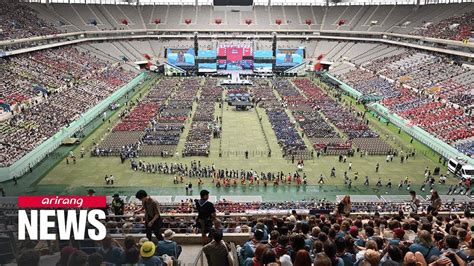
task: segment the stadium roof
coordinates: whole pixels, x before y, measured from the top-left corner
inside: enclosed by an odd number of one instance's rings
[[[23,2],[42,3],[55,3],[78,4],[100,4],[133,5],[139,4],[144,5],[212,5],[214,0],[19,0]],[[305,6],[310,5],[315,5],[317,6],[326,5],[326,0],[254,0],[254,5],[285,5],[296,6],[301,5]],[[395,4],[399,5],[408,4],[417,4],[417,0],[337,0],[339,5],[374,5]],[[431,4],[454,3],[459,3],[472,2],[472,0],[421,0],[419,4]],[[334,0],[330,1],[331,5],[333,5]]]

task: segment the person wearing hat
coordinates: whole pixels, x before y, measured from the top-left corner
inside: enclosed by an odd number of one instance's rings
[[[115,193],[113,196],[112,204],[111,205],[115,215],[124,215],[124,209],[125,205],[123,200],[120,197],[118,193]]]
[[[140,249],[140,258],[139,265],[150,266],[160,266],[164,265],[164,264],[161,259],[157,256],[155,256],[155,254],[156,248],[154,243],[150,241],[145,241],[147,242],[144,242]]]
[[[176,259],[178,259],[179,255],[181,254],[182,248],[182,247],[178,245],[176,241],[172,240],[175,234],[174,230],[168,229],[164,232],[164,240],[158,242],[157,247],[157,256],[161,256],[165,254]]]
[[[202,238],[203,244],[207,243],[207,239],[206,234],[209,233],[212,226],[212,222],[216,216],[216,210],[213,204],[209,200],[209,191],[203,189],[200,193],[200,200],[195,200],[195,203],[198,214],[196,227],[201,229]]]
[[[143,190],[139,190],[136,194],[136,198],[142,201],[142,207],[134,213],[136,214],[142,211],[145,211],[145,229],[147,238],[151,241],[152,239],[152,233],[154,233],[158,240],[163,240],[163,237],[160,231],[163,223],[158,207],[158,203],[154,200]]]
[[[405,231],[401,228],[397,228],[393,229],[393,240],[392,238],[389,242],[390,245],[399,245],[400,242],[403,241],[405,233]]]

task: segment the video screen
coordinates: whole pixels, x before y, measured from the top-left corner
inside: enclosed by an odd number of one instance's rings
[[[216,6],[252,6],[253,4],[253,0],[213,0],[213,5]]]
[[[217,54],[218,58],[217,62],[218,66],[218,69],[236,70],[240,70],[253,69],[253,49],[251,43],[219,43]]]
[[[226,69],[229,70],[246,70],[253,69],[253,61],[251,60],[246,60],[230,61],[228,60],[226,64]]]
[[[289,67],[297,65],[301,63],[302,63],[304,54],[304,48],[299,48],[297,49],[277,49],[276,52],[276,66],[289,66]]]
[[[270,58],[274,55],[273,54],[272,50],[255,50],[254,53],[254,58]]]
[[[198,53],[198,57],[209,58],[216,58],[217,56],[217,52],[214,50],[199,50]]]
[[[254,72],[271,72],[272,70],[272,64],[270,63],[254,63]]]
[[[168,63],[178,66],[186,66],[186,65],[190,66],[195,65],[195,53],[193,48],[185,49],[174,49],[168,48],[167,51],[167,55]]]
[[[199,63],[198,66],[198,72],[216,72],[217,70],[217,64],[215,63]]]
[[[218,61],[217,59],[217,68],[220,69],[226,69],[226,60],[219,59]]]

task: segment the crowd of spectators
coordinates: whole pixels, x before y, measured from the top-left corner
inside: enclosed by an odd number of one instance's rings
[[[302,138],[295,128],[295,124],[291,122],[289,117],[283,108],[279,109],[266,110],[267,115],[277,138],[278,142],[281,147],[283,151],[284,156],[295,154],[302,152],[307,151],[307,148]]]
[[[25,4],[9,1],[4,1],[0,7],[0,40],[7,40],[12,39],[27,38],[35,36],[41,36],[57,34],[61,32],[51,24],[38,17],[38,12],[31,7]]]
[[[441,203],[436,211],[431,209],[435,201],[435,192],[429,200],[430,204],[423,205],[413,209],[413,202],[399,203],[353,203],[347,195],[340,203],[321,200],[311,200],[299,202],[267,202],[239,203],[222,200],[213,205],[217,213],[225,213],[222,217],[215,216],[208,230],[210,243],[203,248],[210,266],[214,262],[224,265],[229,265],[227,248],[220,249],[219,245],[226,247],[226,243],[222,241],[222,236],[231,233],[250,234],[249,240],[237,247],[238,265],[274,265],[318,265],[452,265],[465,265],[473,259],[472,254],[473,245],[470,236],[474,222],[470,212],[470,203]],[[164,217],[162,230],[166,230],[165,235],[173,235],[170,230],[183,234],[202,233],[199,225],[192,216],[173,216]],[[143,233],[143,229],[135,226],[140,224],[140,218],[136,217],[127,222],[119,222],[111,216],[107,228],[117,234]],[[196,213],[198,210],[191,199],[174,204],[165,204],[161,206],[161,212],[176,213]],[[132,204],[124,206],[124,213],[134,213],[138,207]],[[441,216],[438,211],[449,211],[464,212],[464,215],[450,214]],[[259,216],[250,212],[261,210],[271,211],[268,216]],[[239,217],[228,215],[235,212],[248,213]],[[355,211],[360,213],[351,216],[348,214]]]
[[[52,136],[78,118],[85,112],[113,93],[116,89],[130,80],[135,74],[122,69],[120,65],[112,66],[87,52],[81,52],[74,48],[66,47],[55,49],[47,50],[1,59],[1,68],[15,74],[3,77],[7,85],[2,88],[1,101],[11,105],[13,117],[7,121],[0,123],[1,132],[0,147],[0,163],[1,167],[10,165],[36,147],[46,139]]]
[[[474,129],[472,123],[472,116],[465,113],[464,109],[455,107],[451,104],[438,101],[427,95],[423,94],[417,93],[409,89],[399,89],[402,93],[399,97],[389,98],[382,101],[382,104],[391,110],[409,121],[413,125],[417,125],[421,127],[438,138],[449,143],[459,140],[465,139],[474,136]]]
[[[462,84],[456,81],[456,77],[467,75],[474,76],[474,71],[456,64],[449,58],[437,55],[431,55],[419,52],[410,51],[393,56],[385,57],[373,61],[363,66],[367,71],[360,69],[348,72],[341,77],[347,81],[349,85],[357,85],[356,81],[359,77],[363,76],[371,80],[381,80],[377,75],[381,75],[390,79],[396,81],[404,86],[444,99],[464,107],[472,106],[472,84],[468,84],[470,79],[466,79],[468,83]],[[397,86],[385,81],[385,84],[389,87],[386,93],[382,93],[380,97],[389,98],[399,96],[399,91]],[[366,96],[365,88],[354,87]]]
[[[321,111],[328,120],[340,130],[346,134],[350,138],[362,137],[367,138],[375,138],[379,136],[368,127],[366,122],[361,119],[360,114],[356,113],[352,110],[345,108],[335,100],[324,93],[324,91],[319,88],[309,80],[305,79],[298,79],[293,82],[313,101],[313,108]]]
[[[443,81],[438,84],[430,89],[427,90],[428,93],[435,95],[435,96],[448,101],[454,104],[464,107],[468,107],[472,108],[474,104],[474,94],[473,92],[474,88],[474,84],[465,85],[458,82],[452,79],[447,80]],[[472,70],[468,73],[474,77],[474,71]]]
[[[322,152],[326,154],[347,154],[352,147],[345,142],[322,114],[321,112],[314,107],[314,100],[325,96],[321,90],[319,94],[314,91],[310,91],[306,89],[302,92],[298,91],[290,81],[282,79],[275,83],[276,89],[282,97],[285,104],[291,111],[297,122],[306,136],[311,140],[313,147],[318,153]],[[295,85],[303,86],[310,85],[300,80],[294,80]]]
[[[383,57],[364,64],[362,69],[352,70],[339,77],[365,96],[370,94],[372,89],[379,87],[373,84],[383,84],[384,89],[379,91],[379,95],[382,99],[382,104],[405,119],[409,120],[410,125],[415,125],[419,126],[436,137],[456,147],[461,151],[469,155],[469,145],[456,145],[455,142],[467,139],[474,136],[474,130],[472,116],[473,94],[472,79],[474,72],[454,62],[449,58],[441,56],[412,51],[408,51],[393,56]]]
[[[113,129],[113,131],[143,131],[149,124],[151,119],[156,116],[159,107],[158,103],[154,102],[139,102],[137,106],[133,109],[125,116],[121,118],[121,121]]]
[[[168,233],[166,238],[157,242],[149,241],[145,238],[136,241],[134,237],[128,236],[124,239],[123,244],[116,239],[110,236],[106,236],[102,241],[96,243],[87,241],[84,241],[80,247],[75,247],[71,245],[64,246],[60,251],[58,262],[54,265],[61,266],[89,266],[112,265],[136,265],[159,266],[172,266],[175,260],[177,263],[177,258],[180,254],[180,247],[173,239],[175,233],[170,230],[165,233]],[[40,266],[40,252],[33,248],[35,242],[28,242],[26,246],[22,248],[16,261],[18,266]]]
[[[212,136],[220,136],[222,121],[214,117],[215,108],[216,104],[222,96],[222,88],[217,85],[217,79],[206,79],[204,84],[198,101],[198,105],[193,117],[193,121],[186,140],[183,152],[183,156],[209,156],[210,146]]]
[[[177,84],[175,80],[169,79],[164,79],[159,82],[160,89],[152,91],[147,96],[150,100],[160,102],[160,108],[157,116],[154,116],[145,130],[141,140],[144,145],[146,155],[159,155],[164,151],[171,152],[178,143],[180,136],[184,129],[184,122],[187,118],[187,114],[189,113],[192,106],[192,98],[185,103],[186,107],[182,110],[181,109],[182,105],[178,102],[171,103],[172,100],[178,98],[173,95],[179,90],[180,83]],[[175,106],[178,111],[174,112],[171,106]]]
[[[265,110],[282,151],[284,156],[288,156],[301,154],[305,154],[309,151],[302,138],[295,127],[295,123],[291,121],[284,108],[273,93],[267,80],[266,82],[262,80],[258,82],[258,88],[254,90],[255,96],[255,103],[263,107]],[[279,80],[272,80],[274,88],[278,84]]]
[[[454,40],[461,41],[471,36],[471,32],[474,28],[472,21],[474,20],[474,11],[470,11],[459,15],[450,17],[429,25],[419,30],[413,32],[413,34],[420,35],[427,37]]]
[[[330,123],[347,136],[349,141],[344,141],[336,135],[326,134],[328,131],[322,130],[330,126],[313,126],[305,133],[309,136],[316,136],[312,139],[315,149],[322,150],[327,153],[332,153],[347,154],[351,152],[351,140],[357,140],[354,143],[361,152],[371,154],[387,154],[393,150],[388,144],[379,138],[378,134],[369,128],[367,122],[363,120],[364,115],[344,106],[337,100],[332,98],[308,79],[295,79],[293,82],[309,100],[313,111],[313,118],[317,115],[324,115],[326,124]],[[314,135],[315,132],[324,133],[319,135]]]
[[[269,85],[269,80],[265,79],[253,79],[252,81],[255,88],[255,89],[251,91],[254,96],[256,104],[266,110],[269,109],[279,108],[282,106],[281,105],[277,98],[276,98],[272,89]]]
[[[469,213],[462,217],[455,216],[444,219],[431,216],[419,215],[408,216],[401,212],[397,215],[389,216],[358,217],[354,219],[343,217],[322,216],[306,219],[296,214],[291,215],[289,219],[294,221],[287,224],[282,224],[275,220],[270,225],[257,222],[253,228],[253,234],[252,239],[245,243],[239,250],[240,265],[253,265],[248,263],[256,262],[265,265],[275,262],[286,265],[371,265],[466,265],[471,259],[472,250],[473,246],[468,235],[472,220]]]
[[[291,265],[299,266],[364,265],[376,266],[381,265],[458,265],[467,266],[474,258],[474,242],[471,238],[474,222],[471,212],[473,204],[466,202],[442,202],[435,191],[423,201],[412,192],[412,200],[405,202],[351,202],[350,196],[345,196],[340,202],[313,199],[301,201],[259,202],[236,202],[221,200],[211,205],[210,223],[205,226],[196,221],[196,215],[203,213],[196,200],[190,199],[175,203],[160,203],[149,197],[157,206],[161,223],[158,241],[149,236],[136,241],[136,234],[144,236],[146,229],[142,215],[136,215],[142,208],[142,201],[126,201],[116,193],[107,207],[108,217],[104,220],[108,235],[101,242],[83,241],[76,247],[68,246],[61,249],[58,265],[100,265],[104,263],[118,264],[123,263],[154,265],[173,264],[187,248],[182,249],[174,239],[175,235],[202,234],[207,244],[203,249],[209,263],[220,261],[218,265],[229,265],[227,243],[221,241],[226,234],[239,234],[249,237],[247,241],[237,246],[236,251],[239,265]],[[40,244],[28,240],[19,248],[18,265],[38,265],[39,255],[34,248]],[[9,213],[19,207],[7,204],[0,209],[4,213]],[[114,239],[125,237],[123,244]],[[216,245],[227,247],[221,251]],[[10,225],[12,231],[16,225]],[[12,220],[4,217],[7,222]]]
[[[200,86],[201,79],[197,78],[189,78],[180,80],[180,83],[171,87],[175,88],[164,106],[160,109],[157,121],[152,123],[152,127],[147,129],[142,141],[147,145],[143,147],[147,155],[173,155],[179,141],[181,135],[184,129],[185,122],[189,119],[191,114],[193,105],[197,100],[196,95]]]
[[[172,90],[169,89],[169,81],[164,79],[154,86],[142,99],[138,99],[134,102],[127,103],[127,107],[120,115],[120,121],[105,138],[103,142],[95,145],[93,155],[98,156],[115,156],[119,155],[125,158],[132,158],[138,156],[139,151],[143,136],[149,131],[153,131],[153,125],[156,125],[157,115],[160,108],[171,94]]]
[[[217,252],[214,245],[221,243],[222,237],[229,233],[237,233],[250,234],[250,239],[241,246],[237,246],[238,265],[253,265],[257,263],[265,265],[275,262],[286,265],[409,265],[451,265],[465,265],[472,260],[472,245],[470,235],[474,221],[471,217],[469,203],[444,203],[439,207],[439,211],[449,211],[464,212],[464,215],[450,214],[442,216],[437,211],[427,214],[430,205],[422,205],[414,212],[410,202],[402,203],[353,203],[347,197],[339,203],[322,200],[311,200],[299,202],[264,202],[242,203],[219,201],[214,206],[218,213],[225,213],[220,219],[215,219],[209,231],[209,244],[205,246],[204,250],[209,261],[227,261],[227,252]],[[163,230],[172,230],[182,234],[201,233],[192,216],[168,216],[163,219]],[[119,222],[112,216],[106,226],[116,234],[143,233],[143,229],[138,227],[141,218],[136,217],[125,223]],[[198,213],[192,199],[175,204],[164,204],[160,207],[162,212],[175,213]],[[133,204],[125,205],[125,213],[133,213],[139,208]],[[268,211],[269,216],[259,216],[250,212],[263,210]],[[235,212],[248,213],[239,217],[227,215]],[[354,211],[360,214],[348,216]]]
[[[121,122],[117,124],[110,134],[106,136],[105,141],[97,146],[100,150],[112,151],[107,154],[114,155],[120,155],[123,159],[136,157],[140,155],[147,156],[172,156],[184,129],[184,125],[191,113],[193,104],[196,100],[196,94],[199,88],[200,78],[183,79],[179,80],[175,79],[163,78],[141,99],[137,100],[137,104],[130,111],[126,111],[122,116]],[[129,132],[137,132],[137,134],[131,133]]]
[[[361,93],[365,96],[372,96],[377,98],[394,97],[399,95],[399,91],[395,90],[392,85],[388,81],[377,76],[370,72],[363,70],[359,69],[355,69],[346,73],[342,75],[342,79],[347,80],[347,84]]]
[[[460,151],[472,158],[474,157],[474,140],[466,141],[464,141],[456,144],[455,147]]]

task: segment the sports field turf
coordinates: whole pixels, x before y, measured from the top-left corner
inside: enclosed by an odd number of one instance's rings
[[[410,137],[404,133],[399,134],[397,129],[379,122],[377,118],[369,115],[370,124],[386,139],[386,134],[391,144],[398,149],[416,149],[417,154],[402,164],[397,156],[391,163],[385,163],[385,156],[360,157],[358,153],[353,157],[349,157],[347,164],[339,163],[337,156],[327,156],[305,161],[304,172],[308,177],[308,185],[299,187],[295,185],[264,186],[245,187],[217,188],[211,183],[211,179],[204,179],[204,187],[216,195],[262,195],[264,200],[290,200],[316,198],[327,198],[332,199],[339,194],[407,194],[406,187],[401,191],[397,187],[399,182],[407,176],[412,182],[412,189],[419,190],[424,178],[424,168],[429,167],[432,171],[438,164],[438,157],[427,148],[416,141],[410,144]],[[185,195],[184,184],[173,185],[173,175],[154,174],[132,171],[128,160],[122,165],[118,157],[92,157],[88,154],[83,158],[78,158],[76,164],[66,164],[65,159],[58,159],[59,163],[55,166],[49,163],[50,171],[39,169],[19,180],[19,186],[13,186],[10,182],[6,187],[6,191],[12,193],[29,192],[33,194],[48,194],[52,193],[69,194],[84,194],[88,188],[93,188],[99,193],[111,194],[116,192],[131,195],[138,189],[144,188],[154,195]],[[256,110],[262,117],[261,126],[256,111],[239,112],[225,104],[221,110],[217,105],[216,114],[223,117],[222,139],[213,139],[211,143],[211,152],[209,157],[190,157],[180,158],[142,157],[138,159],[148,162],[177,162],[188,163],[193,160],[200,161],[203,166],[215,163],[217,169],[240,169],[289,173],[296,171],[296,163],[283,159],[274,133],[263,109]],[[111,116],[111,124],[104,122],[79,145],[75,146],[73,150],[77,156],[80,152],[80,146],[91,148],[93,140],[99,142],[118,120],[119,110]],[[352,179],[355,171],[359,173],[359,179],[353,182],[350,191],[344,184],[343,174],[345,170]],[[380,175],[384,186],[388,178],[392,178],[392,188],[376,188],[375,183]],[[178,152],[182,149],[191,121],[187,121],[178,146]],[[105,186],[104,177],[111,174],[115,176],[115,186]],[[135,97],[143,96],[151,84],[144,84]],[[330,168],[336,167],[337,178],[329,178]],[[317,184],[320,174],[325,176],[325,184],[321,186]],[[265,136],[272,151],[272,157],[268,157]],[[366,188],[363,184],[366,174],[370,179],[370,186]],[[447,185],[440,186],[435,187],[442,192],[447,190]],[[448,178],[448,184],[457,182],[455,178]],[[380,163],[379,173],[375,172],[376,163]],[[62,146],[63,151],[59,156],[66,154],[68,149]],[[349,160],[353,165],[352,171],[348,171]],[[244,151],[249,151],[249,159],[245,159]],[[441,173],[446,173],[446,168],[442,167]],[[223,157],[218,157],[221,149]],[[191,180],[196,187],[197,181]],[[38,167],[47,168],[46,164]]]

